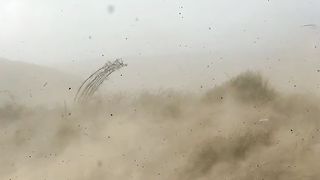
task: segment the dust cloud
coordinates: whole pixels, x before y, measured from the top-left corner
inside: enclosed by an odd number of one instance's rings
[[[211,179],[232,180],[246,180],[250,179],[269,180],[281,179],[285,180],[320,179],[318,168],[320,164],[320,128],[319,121],[320,113],[319,98],[312,95],[291,94],[280,92],[269,84],[267,80],[256,72],[245,72],[202,94],[195,94],[177,91],[143,92],[130,97],[124,93],[102,94],[95,95],[87,104],[57,104],[50,106],[33,106],[8,100],[0,106],[0,179],[47,180],[63,179],[74,180],[109,179],[130,179],[207,180]]]

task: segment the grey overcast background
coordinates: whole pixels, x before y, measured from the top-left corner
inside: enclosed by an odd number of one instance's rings
[[[248,70],[256,70],[261,72],[282,89],[318,92],[320,85],[320,58],[320,33],[318,25],[320,25],[320,0],[314,0],[182,0],[120,0],[116,1],[98,0],[0,0],[0,56],[9,60],[22,61],[52,67],[84,77],[107,60],[121,58],[130,65],[122,71],[127,80],[120,81],[115,78],[110,82],[121,88],[125,87],[146,88],[150,87],[159,88],[188,88],[192,89],[209,88],[241,72]]]

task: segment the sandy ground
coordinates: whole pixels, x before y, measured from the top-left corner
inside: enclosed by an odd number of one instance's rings
[[[270,180],[281,179],[285,180],[320,179],[318,168],[320,164],[320,128],[319,124],[320,112],[319,99],[310,95],[302,95],[279,92],[268,84],[258,73],[246,72],[230,79],[221,85],[200,94],[196,94],[166,90],[154,92],[143,92],[128,96],[124,93],[98,94],[85,104],[54,104],[43,106],[36,106],[7,99],[0,107],[0,179],[23,180],[49,180],[64,179],[68,180],[115,179],[124,179],[147,180],[151,179],[184,180],[204,180],[215,179],[238,180]]]

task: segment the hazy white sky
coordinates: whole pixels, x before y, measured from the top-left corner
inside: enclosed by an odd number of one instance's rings
[[[320,24],[320,0],[314,0],[219,0],[115,0],[111,1],[105,0],[0,0],[0,56],[10,59],[19,60],[43,64],[51,64],[76,60],[85,60],[99,58],[103,55],[108,58],[142,56],[154,56],[176,54],[192,54],[197,53],[211,55],[215,54],[222,55],[226,53],[245,58],[245,54],[265,54],[288,50],[294,48],[306,51],[319,43],[319,30],[314,27],[300,27],[305,24]]]
[[[191,89],[197,89],[201,86],[210,87],[248,69],[260,71],[279,86],[285,89],[297,89],[317,91],[320,89],[320,77],[318,71],[320,67],[320,10],[320,0],[314,0],[140,0],[12,0],[0,0],[0,56],[9,59],[53,66],[84,77],[106,61],[116,58],[123,58],[129,65],[124,72],[125,82],[114,77],[114,86],[127,87],[157,87]]]

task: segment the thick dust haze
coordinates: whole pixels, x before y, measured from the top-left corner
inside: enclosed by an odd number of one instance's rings
[[[0,180],[198,180],[311,180],[320,179],[320,60],[320,0],[314,0],[176,0],[93,0],[0,0]],[[112,69],[107,61],[116,61]]]
[[[319,98],[307,95],[290,94],[279,92],[264,78],[257,72],[245,72],[202,94],[196,94],[174,91],[142,92],[129,96],[124,93],[98,94],[85,104],[62,103],[50,106],[31,106],[26,103],[20,104],[9,99],[1,105],[0,112],[0,151],[1,155],[0,166],[0,178],[15,180],[59,179],[78,180],[101,179],[153,179],[192,180],[227,179],[236,180],[261,179],[268,180],[281,179],[285,180],[304,179],[319,179],[320,175],[318,170],[320,159],[320,128],[319,121],[320,113]]]

